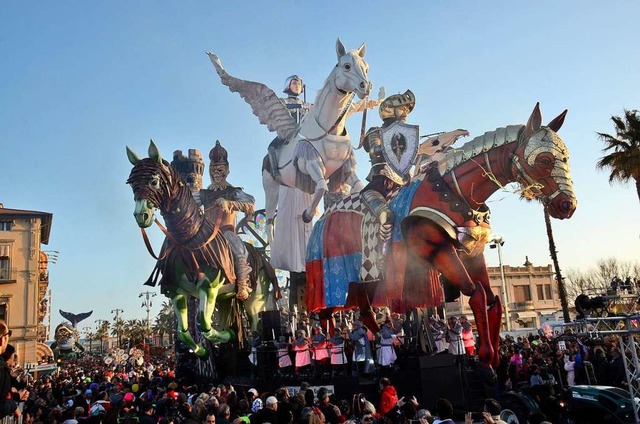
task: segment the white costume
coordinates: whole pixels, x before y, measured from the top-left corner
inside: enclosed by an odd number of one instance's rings
[[[388,366],[394,363],[397,357],[393,344],[396,336],[393,329],[385,325],[380,332],[380,347],[378,351],[377,357],[377,361],[380,366]]]

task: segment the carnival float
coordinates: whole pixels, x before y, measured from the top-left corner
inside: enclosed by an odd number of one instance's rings
[[[224,147],[217,141],[209,153],[211,185],[205,189],[193,184],[205,171],[201,159],[186,167],[166,161],[152,140],[143,159],[127,147],[127,156],[133,167],[127,181],[134,193],[136,222],[148,251],[158,262],[146,284],[158,287],[171,301],[178,319],[177,337],[190,353],[182,357],[193,364],[185,378],[220,379],[221,357],[227,372],[242,357],[254,365],[243,377],[254,376],[258,366],[266,380],[276,381],[283,373],[263,374],[268,365],[260,364],[258,352],[271,349],[273,355],[262,360],[276,362],[276,352],[291,346],[297,359],[300,352],[320,364],[345,353],[332,350],[341,340],[347,345],[361,327],[394,339],[419,337],[417,333],[428,333],[430,310],[442,306],[444,289],[468,296],[478,337],[478,380],[489,386],[499,359],[497,350],[503,311],[500,298],[492,292],[483,251],[492,236],[487,198],[510,183],[518,183],[524,196],[541,200],[555,219],[570,219],[577,205],[570,174],[568,149],[558,134],[567,110],[544,125],[537,103],[526,123],[497,128],[456,147],[456,141],[469,133],[462,129],[421,137],[419,127],[406,122],[417,101],[411,90],[372,101],[365,44],[349,52],[339,39],[336,44],[337,61],[311,106],[298,100],[300,78],[292,75],[286,83],[287,102],[263,84],[231,76],[215,53],[207,53],[222,84],[242,96],[262,124],[278,135],[267,151],[260,171],[266,196],[265,212],[256,216],[253,197],[226,181],[230,165]],[[265,310],[280,294],[274,269],[286,270],[307,280],[304,301],[282,311]],[[236,214],[263,219],[270,253],[237,236]],[[414,334],[399,334],[382,329],[374,308],[386,308],[392,329],[399,313],[414,321]],[[362,148],[369,154],[371,165],[366,184],[357,177],[353,149]],[[362,133],[354,146],[345,125],[348,117],[362,111]],[[157,254],[151,245],[145,231],[155,223],[167,238]],[[367,109],[377,108],[381,123],[365,131]],[[326,378],[327,373],[299,374],[297,363],[289,378]],[[320,359],[315,352],[323,348],[330,353]],[[324,212],[317,218],[321,199],[325,199]],[[271,312],[276,312],[278,324],[270,323]],[[406,367],[425,368],[419,360]],[[164,224],[153,216],[159,210]]]
[[[54,341],[50,346],[54,354],[55,360],[75,359],[84,352],[84,348],[79,342],[79,332],[77,327],[78,323],[92,315],[93,311],[76,314],[59,310],[60,314],[66,319],[57,326],[54,333]]]

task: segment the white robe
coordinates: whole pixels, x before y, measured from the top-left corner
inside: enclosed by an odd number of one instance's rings
[[[306,249],[311,233],[312,223],[305,224],[302,219],[302,214],[312,201],[313,195],[305,193],[300,190],[280,185],[279,191],[278,206],[274,238],[272,242],[270,263],[274,268],[296,272],[305,272]]]

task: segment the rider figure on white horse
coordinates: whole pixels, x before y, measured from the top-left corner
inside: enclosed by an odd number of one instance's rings
[[[291,75],[286,79],[283,92],[289,96],[280,99],[287,108],[292,117],[294,118],[297,124],[299,124],[304,116],[309,110],[310,104],[306,102],[299,96],[305,92],[305,87],[302,78],[297,75]],[[268,147],[268,155],[272,171],[274,177],[276,177],[280,174],[277,162],[276,151],[285,141],[281,138],[275,137]]]
[[[396,94],[388,97],[380,104],[379,111],[380,117],[383,121],[382,127],[373,127],[368,130],[363,141],[363,147],[370,157],[371,169],[366,179],[370,182],[361,192],[362,198],[375,214],[380,222],[380,237],[382,242],[386,242],[389,238],[393,224],[393,214],[387,205],[390,193],[406,183],[406,176],[399,175],[388,165],[383,153],[381,129],[389,126],[395,122],[405,123],[409,114],[415,106],[415,95],[408,89],[404,94]]]
[[[250,276],[252,269],[248,262],[248,252],[242,240],[235,232],[235,222],[236,212],[242,212],[249,217],[254,211],[255,198],[246,193],[239,187],[235,187],[228,183],[226,178],[229,173],[229,165],[227,152],[217,140],[216,144],[209,154],[210,161],[209,172],[211,183],[208,188],[200,191],[200,196],[205,212],[210,219],[215,220],[214,208],[218,207],[222,213],[220,225],[220,230],[229,243],[234,259],[236,278],[236,296],[240,301],[248,298],[251,291]]]

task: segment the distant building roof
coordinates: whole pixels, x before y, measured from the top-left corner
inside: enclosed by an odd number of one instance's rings
[[[19,218],[32,216],[33,217],[40,217],[42,221],[41,230],[41,242],[44,244],[48,244],[50,233],[52,221],[53,214],[52,213],[37,211],[14,209],[5,208],[1,202],[0,204],[0,219],[7,218]]]

